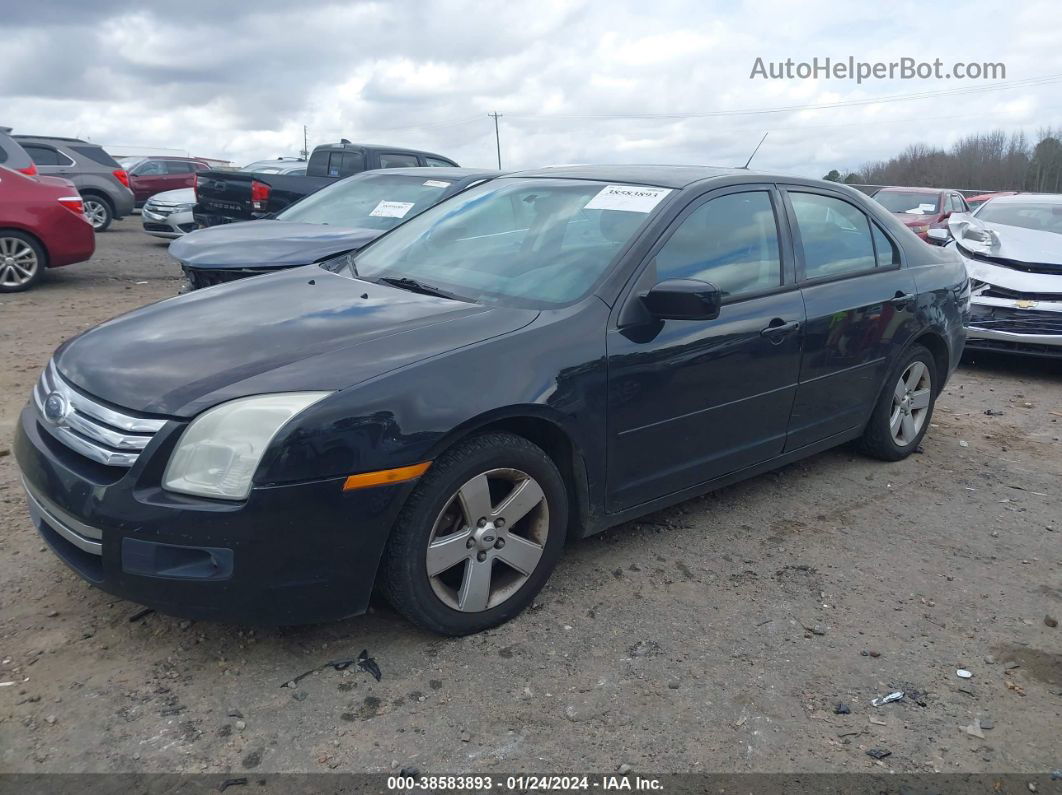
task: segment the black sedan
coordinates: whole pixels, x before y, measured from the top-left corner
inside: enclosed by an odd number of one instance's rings
[[[386,168],[364,172],[334,183],[289,206],[272,217],[205,228],[176,239],[168,250],[182,265],[186,281],[182,292],[246,277],[314,263],[337,254],[357,250],[401,223],[468,188],[498,176],[502,172],[458,167]]]
[[[354,255],[156,303],[103,324],[62,345],[46,369],[19,424],[15,449],[34,521],[50,548],[86,579],[107,591],[174,614],[280,625],[334,619],[364,611],[375,584],[407,618],[435,632],[462,635],[513,618],[542,588],[568,541],[852,440],[883,460],[900,460],[916,449],[930,425],[935,398],[960,359],[970,292],[965,271],[953,252],[925,245],[884,209],[854,190],[832,183],[700,167],[599,167],[552,168],[494,179],[431,208]]]

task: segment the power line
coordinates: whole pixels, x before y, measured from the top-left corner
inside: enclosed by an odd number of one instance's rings
[[[498,119],[501,117],[497,112],[487,113],[488,117],[493,118],[495,131],[497,155],[497,159],[498,169],[501,170],[501,160],[500,139]]]

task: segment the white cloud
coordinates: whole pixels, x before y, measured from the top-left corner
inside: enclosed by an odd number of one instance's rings
[[[473,166],[494,164],[493,110],[500,111],[504,165],[516,168],[556,162],[698,162],[728,165],[743,163],[764,130],[771,132],[754,165],[814,176],[889,156],[915,140],[944,146],[966,133],[994,128],[1035,130],[1062,125],[1062,83],[1020,87],[1011,91],[779,113],[680,118],[601,118],[606,114],[699,114],[848,101],[978,85],[973,81],[751,80],[749,76],[755,57],[775,61],[823,57],[889,61],[909,56],[927,60],[1004,62],[1010,82],[1062,71],[1062,19],[1051,2],[966,2],[960,12],[908,1],[882,6],[827,0],[796,4],[773,0],[737,4],[657,0],[653,3],[473,0],[295,4],[274,0],[225,6],[206,0],[184,0],[181,15],[130,1],[50,3],[48,15],[13,9],[5,21],[5,57],[0,64],[0,122],[25,132],[89,137],[106,145],[166,147],[243,162],[298,152],[306,123],[313,143],[349,139],[428,148]]]

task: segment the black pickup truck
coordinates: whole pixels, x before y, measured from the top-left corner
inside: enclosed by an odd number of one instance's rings
[[[199,172],[196,183],[196,204],[193,213],[196,222],[201,228],[238,221],[245,221],[270,216],[302,198],[342,178],[372,169],[427,166],[453,167],[458,165],[448,158],[432,153],[395,147],[355,144],[343,139],[339,143],[322,145],[315,148],[308,161],[305,175],[287,175],[271,173],[214,170]]]

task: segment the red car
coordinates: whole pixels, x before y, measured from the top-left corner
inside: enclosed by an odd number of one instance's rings
[[[930,243],[928,232],[930,228],[942,227],[953,212],[962,213],[971,210],[959,191],[949,189],[886,187],[873,194],[874,199],[897,217],[920,238]]]
[[[212,168],[207,162],[193,158],[173,157],[147,157],[135,163],[128,163],[129,187],[133,190],[136,206],[142,205],[153,195],[170,190],[193,187],[196,173]]]
[[[5,167],[0,167],[0,293],[16,292],[28,289],[41,279],[45,268],[62,266],[86,260],[95,252],[95,233],[84,212],[83,202],[74,185],[65,179],[43,176],[28,176]]]
[[[1018,195],[1019,191],[1000,191],[998,192],[991,192],[977,195],[966,199],[971,211],[976,209],[990,199],[998,197],[1007,196]]]

